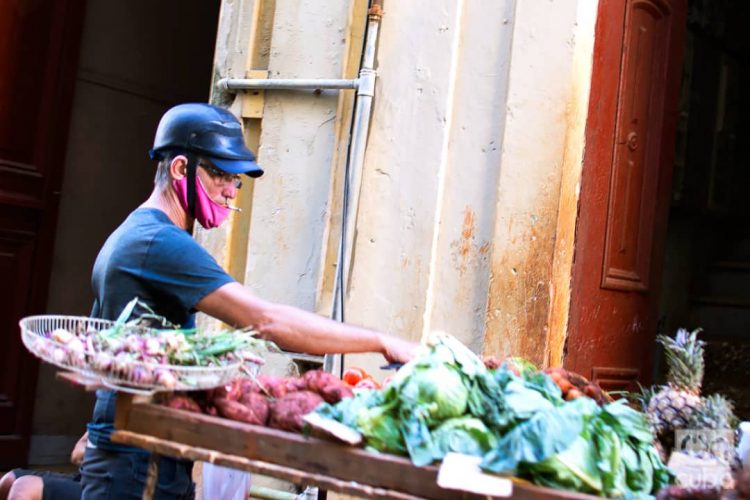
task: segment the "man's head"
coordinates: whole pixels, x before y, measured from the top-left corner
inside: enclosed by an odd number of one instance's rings
[[[234,198],[241,184],[240,173],[257,178],[264,173],[256,162],[254,155],[245,145],[239,120],[231,113],[224,109],[204,103],[189,103],[173,107],[164,114],[157,129],[153,148],[149,153],[152,159],[159,160],[155,181],[158,190],[171,184],[181,205],[188,215],[197,219],[205,228],[216,227],[228,214],[230,199]]]
[[[231,174],[245,174],[251,177],[258,177],[264,173],[257,163],[254,155],[245,144],[239,120],[230,112],[225,109],[205,103],[188,103],[177,105],[170,109],[162,116],[156,132],[153,147],[149,153],[152,159],[161,160],[169,153],[180,153],[206,157],[216,167],[222,171]]]

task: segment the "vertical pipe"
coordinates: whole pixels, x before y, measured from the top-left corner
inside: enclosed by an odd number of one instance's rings
[[[350,159],[348,163],[346,188],[348,197],[346,207],[344,226],[343,251],[341,257],[344,289],[348,289],[355,235],[365,153],[370,121],[372,103],[375,87],[376,75],[374,69],[375,53],[382,10],[380,5],[382,1],[375,1],[370,9],[368,16],[368,26],[363,58],[362,67],[360,71],[354,122],[350,150]]]
[[[344,194],[342,232],[339,248],[334,289],[334,297],[333,318],[344,322],[344,298],[349,284],[360,194],[364,161],[376,76],[374,69],[375,57],[379,27],[382,14],[382,0],[374,0],[368,12],[368,24],[357,92],[357,98],[344,186]],[[332,371],[334,359],[330,356],[325,356],[324,369]],[[343,369],[343,356],[340,364]]]

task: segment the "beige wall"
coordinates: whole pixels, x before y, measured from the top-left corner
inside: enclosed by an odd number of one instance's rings
[[[347,320],[417,340],[433,328],[449,331],[480,353],[525,356],[541,364],[558,359],[550,351],[563,341],[568,300],[566,267],[571,262],[578,185],[596,4],[593,0],[534,2],[503,0],[386,1],[378,48],[378,78],[364,171],[351,281],[347,302]],[[336,241],[327,239],[329,232],[337,235],[340,206],[335,180],[341,175],[336,117],[344,95],[278,92],[266,92],[258,157],[268,174],[254,185],[249,236],[245,283],[263,296],[327,314]],[[346,40],[352,14],[338,2],[300,1],[293,8],[278,1],[267,49],[267,68],[271,77],[341,77],[348,56]],[[202,240],[220,254],[227,245],[223,233],[202,233]],[[375,369],[383,361],[373,356],[350,356],[347,361]],[[241,77],[245,68],[232,67],[224,76]],[[566,230],[562,243],[556,236]]]

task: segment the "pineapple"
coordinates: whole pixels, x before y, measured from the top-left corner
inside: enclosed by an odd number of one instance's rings
[[[713,394],[703,399],[702,403],[691,415],[688,421],[688,428],[697,429],[710,429],[714,430],[725,429],[733,429],[737,424],[737,419],[734,413],[734,406],[731,400],[720,394]]]
[[[686,427],[692,414],[701,404],[700,392],[704,370],[704,362],[703,355],[705,342],[696,338],[701,329],[697,329],[690,332],[681,328],[677,332],[674,338],[663,335],[657,336],[657,341],[664,345],[668,369],[667,384],[659,389],[649,401],[647,412],[654,431],[657,436],[672,432],[673,430]]]
[[[691,439],[686,442],[695,443],[691,446],[683,447],[683,451],[699,458],[713,458],[718,459],[733,466],[738,458],[734,446],[735,441],[734,428],[738,422],[734,412],[734,405],[729,399],[720,394],[714,394],[702,399],[701,405],[696,408],[690,416],[687,425],[689,432],[697,431],[702,433],[703,439]],[[680,443],[685,442],[683,437],[675,436]]]

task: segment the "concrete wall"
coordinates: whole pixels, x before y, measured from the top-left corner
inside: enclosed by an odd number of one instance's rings
[[[561,301],[556,310],[563,319],[567,310],[566,275],[555,276],[552,267],[572,262],[572,237],[559,246],[558,226],[574,233],[587,87],[579,85],[589,73],[596,7],[595,1],[524,2],[509,0],[456,0],[399,2],[386,0],[378,47],[378,79],[364,170],[346,320],[417,340],[432,329],[448,330],[479,353],[525,356],[541,364],[550,360],[552,301]],[[341,207],[336,181],[340,174],[341,135],[335,118],[346,95],[283,92],[266,92],[258,157],[268,174],[254,183],[245,282],[262,296],[327,314]],[[340,2],[300,1],[294,7],[276,2],[269,38],[267,68],[271,77],[340,77],[345,71],[352,14],[364,16],[364,9],[347,11]],[[226,235],[209,233],[201,236],[207,245],[221,253]],[[347,357],[348,362],[375,368],[382,360],[366,355]],[[557,322],[556,340],[564,339],[565,320]],[[228,76],[239,76],[236,66]]]
[[[184,101],[206,101],[209,94],[212,58],[219,8],[219,2],[194,1],[99,0],[88,2],[71,122],[47,309],[48,313],[89,315],[93,299],[90,283],[91,270],[98,250],[110,232],[138,205],[146,198],[152,187],[154,166],[147,155],[159,117],[169,106]],[[55,380],[56,368],[42,363],[37,391],[29,461],[34,464],[65,463],[74,443],[82,433],[93,408],[93,395]]]

